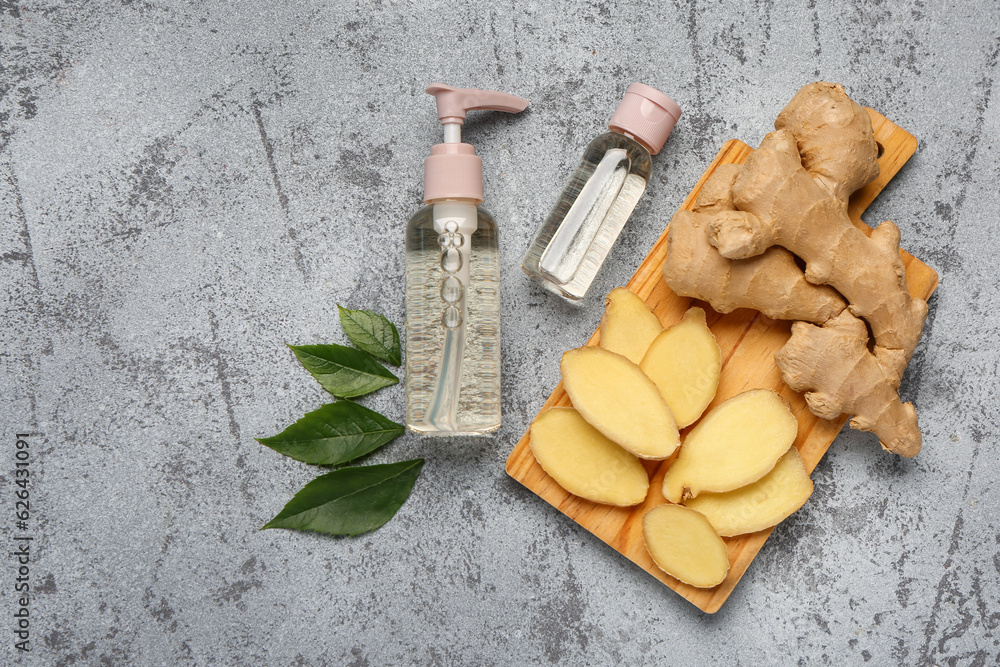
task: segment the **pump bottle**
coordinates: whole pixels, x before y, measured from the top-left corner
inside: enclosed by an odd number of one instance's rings
[[[522,261],[522,270],[545,288],[572,302],[583,298],[644,191],[651,172],[651,156],[659,152],[681,114],[680,107],[666,95],[651,87],[640,83],[632,83],[611,119],[608,132],[599,136],[590,143],[581,162],[542,225]]]
[[[437,435],[483,435],[498,429],[501,422],[500,391],[500,277],[496,222],[479,204],[483,203],[482,164],[472,145],[461,142],[461,130],[469,110],[492,110],[516,113],[525,109],[529,101],[500,92],[456,88],[436,83],[425,90],[435,97],[445,142],[434,146],[425,161],[424,206],[409,221],[406,232],[406,336],[406,427],[414,432]]]

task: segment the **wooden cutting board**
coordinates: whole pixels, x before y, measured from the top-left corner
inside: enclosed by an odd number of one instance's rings
[[[707,303],[676,295],[663,280],[662,271],[665,260],[667,233],[665,229],[626,287],[645,300],[666,327],[676,323],[693,303],[708,312],[708,322],[722,350],[723,366],[717,396],[706,411],[725,400],[750,388],[772,388],[788,400],[800,424],[795,444],[810,474],[849,418],[846,414],[831,422],[811,415],[802,396],[786,387],[772,356],[790,337],[790,322],[771,319],[753,310],[741,309],[725,315],[715,313]],[[649,508],[666,502],[661,491],[663,475],[673,460],[644,462],[651,479],[650,492],[644,504],[630,508],[618,508],[594,503],[569,494],[541,469],[529,449],[529,432],[525,432],[505,463],[509,475],[705,612],[713,613],[721,607],[764,544],[773,529],[726,539],[731,568],[725,581],[713,589],[700,589],[684,584],[662,572],[651,559],[644,546],[641,531],[641,517]],[[917,149],[917,139],[870,108],[875,137],[881,149],[879,178],[852,195],[848,209],[854,224],[870,235],[871,229],[861,219],[861,215]],[[937,272],[903,250],[902,257],[907,270],[907,286],[910,294],[927,300],[938,284]],[[739,141],[731,140],[725,144],[685,200],[682,208],[690,210],[703,184],[720,164],[743,163],[754,149]],[[539,412],[572,404],[560,382]],[[598,345],[599,332],[594,332],[587,345]],[[879,451],[876,456],[893,456]]]

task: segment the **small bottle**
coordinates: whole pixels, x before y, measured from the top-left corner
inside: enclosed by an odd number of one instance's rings
[[[503,93],[433,84],[425,90],[436,97],[438,116],[444,132],[444,143],[435,145],[425,162],[424,199],[426,205],[410,219],[406,230],[405,285],[406,316],[405,333],[406,428],[423,434],[446,435],[483,435],[498,429],[501,422],[500,391],[500,275],[496,225],[491,215],[479,206],[483,201],[482,164],[472,145],[461,143],[461,130],[468,110],[494,110],[515,113],[525,110],[529,101]]]
[[[640,83],[632,83],[609,123],[610,132],[600,135],[589,144],[582,160],[524,256],[521,266],[524,272],[547,289],[571,301],[582,299],[644,191],[651,172],[651,156],[659,152],[681,114],[681,108],[666,95],[651,87]]]

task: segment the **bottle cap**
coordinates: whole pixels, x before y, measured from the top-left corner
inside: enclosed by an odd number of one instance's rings
[[[665,94],[647,85],[640,83],[632,83],[628,89],[622,101],[617,108],[609,122],[609,128],[622,131],[634,137],[648,147],[653,155],[659,153],[682,113],[678,104]]]
[[[471,199],[481,203],[483,199],[482,161],[471,144],[461,143],[442,143],[432,146],[431,155],[425,158],[424,189],[424,201],[445,199]]]
[[[471,144],[461,143],[461,128],[469,110],[492,110],[516,113],[524,110],[529,104],[527,100],[505,93],[473,89],[456,88],[435,82],[427,88],[426,92],[435,96],[439,120],[444,129],[444,143],[433,145],[430,156],[425,159],[424,202],[443,199],[471,199],[481,203],[483,199],[482,163]]]

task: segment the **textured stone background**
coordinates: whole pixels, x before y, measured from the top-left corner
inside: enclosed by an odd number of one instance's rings
[[[1000,10],[994,2],[526,2],[507,5],[423,2],[59,2],[0,0],[0,340],[0,525],[6,545],[12,532],[14,432],[33,432],[35,564],[31,661],[12,651],[13,562],[0,558],[0,661],[42,664],[757,664],[992,665],[1000,661],[1000,548],[998,431],[998,104],[994,95],[1000,52]],[[505,476],[503,461],[557,380],[559,352],[583,342],[599,321],[601,298],[570,308],[530,285],[516,267],[531,235],[587,141],[601,129],[627,84],[638,79],[664,89],[686,112],[656,166],[651,186],[592,291],[599,295],[626,281],[723,141],[734,136],[756,145],[797,87],[818,78],[843,82],[856,99],[881,111],[920,138],[920,150],[870,210],[868,220],[895,219],[908,249],[940,271],[941,284],[903,392],[920,410],[925,450],[912,462],[885,455],[870,435],[844,431],[815,473],[816,493],[805,509],[778,528],[722,612],[704,615]],[[258,529],[315,471],[256,444],[326,398],[282,343],[341,341],[334,303],[378,308],[402,322],[402,226],[420,202],[422,159],[440,135],[425,85],[434,80],[511,91],[533,102],[521,117],[478,113],[464,133],[484,158],[487,204],[502,227],[504,428],[489,440],[420,440],[407,434],[373,459],[428,458],[412,497],[395,519],[376,533],[348,540]],[[404,390],[395,386],[363,402],[401,420]]]

